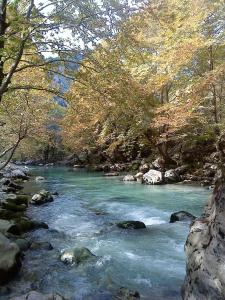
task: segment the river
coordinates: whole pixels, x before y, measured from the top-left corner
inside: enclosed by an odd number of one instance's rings
[[[32,173],[46,177],[46,182],[28,182],[25,187],[26,191],[34,192],[44,188],[50,191],[59,193],[54,202],[37,207],[31,206],[28,210],[28,215],[32,218],[46,222],[49,226],[49,230],[42,229],[28,234],[32,240],[50,241],[54,249],[50,251],[44,250],[28,250],[25,255],[22,269],[18,278],[11,283],[12,295],[26,292],[33,288],[43,292],[58,292],[68,299],[81,300],[106,300],[111,299],[116,290],[121,287],[126,287],[140,292],[141,299],[152,300],[175,300],[180,299],[180,290],[185,274],[185,256],[183,250],[189,227],[187,223],[168,223],[171,213],[181,210],[185,210],[199,216],[210,193],[206,188],[193,186],[177,185],[148,186],[133,182],[122,182],[118,177],[112,178],[106,178],[100,173],[94,173],[82,171],[69,172],[66,168],[52,168],[34,168]],[[96,261],[84,264],[77,267],[63,264],[59,259],[60,251],[73,247],[86,247],[99,257]],[[147,229],[135,230],[126,230],[117,228],[114,223],[121,220],[141,220],[147,225]]]

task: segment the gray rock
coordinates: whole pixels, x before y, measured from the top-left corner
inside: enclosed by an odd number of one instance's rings
[[[35,205],[40,205],[48,202],[52,202],[54,200],[53,197],[50,192],[49,192],[45,190],[41,190],[39,193],[34,195],[31,200],[31,203]]]
[[[126,175],[125,177],[124,175],[123,181],[136,181],[136,178],[132,175]]]
[[[19,229],[18,225],[11,221],[3,220],[5,219],[0,219],[0,233],[5,234],[9,233],[17,235],[20,234],[20,227]]]
[[[128,229],[142,229],[146,228],[146,226],[143,222],[139,221],[121,221],[123,222],[118,222],[117,225],[119,228]]]
[[[60,258],[62,262],[69,264],[74,264],[74,263],[78,265],[81,263],[83,263],[90,259],[94,258],[95,256],[94,254],[90,252],[90,250],[84,247],[80,248],[77,248],[64,250]]]
[[[168,183],[175,183],[180,181],[180,177],[174,169],[169,169],[171,170],[167,170],[164,175],[165,182]]]
[[[30,247],[31,243],[26,239],[23,239],[22,238],[14,240],[14,243],[16,243],[20,250],[23,251],[27,251]]]
[[[180,212],[176,212],[171,215],[170,219],[170,223],[173,223],[179,221],[192,221],[196,219],[197,218],[190,213],[185,211],[178,211]]]
[[[143,179],[145,183],[153,185],[156,184],[162,184],[163,182],[163,176],[162,172],[155,170],[152,169],[148,171],[148,172],[143,175]]]
[[[36,291],[30,291],[30,292],[24,295],[11,298],[8,300],[65,300],[61,295],[57,294],[43,294]]]
[[[13,243],[2,234],[0,232],[0,284],[4,284],[15,276],[19,270],[21,266],[20,256],[21,256],[20,250],[18,246],[14,243]]]

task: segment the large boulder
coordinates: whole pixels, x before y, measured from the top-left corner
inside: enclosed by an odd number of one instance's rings
[[[171,170],[167,170],[164,175],[165,182],[168,183],[175,183],[180,181],[180,177],[174,169],[169,169]]]
[[[171,213],[170,222],[171,223],[173,223],[179,221],[192,221],[196,219],[196,217],[190,213],[185,211],[178,211],[180,212],[176,212],[172,214]]]
[[[163,173],[157,170],[152,169],[150,170],[146,173],[143,175],[143,179],[145,183],[154,185],[155,184],[162,184],[163,182]]]
[[[62,262],[66,263],[67,264],[74,264],[78,265],[85,262],[90,259],[94,258],[95,256],[90,250],[84,247],[81,248],[67,249],[63,251],[60,258]]]
[[[142,229],[146,228],[146,226],[143,222],[139,221],[120,221],[122,222],[118,222],[117,225],[119,228],[128,229]]]
[[[13,243],[2,234],[0,232],[0,284],[4,284],[15,276],[19,270],[21,266],[21,260],[20,262],[21,254],[19,247],[14,243]]]
[[[164,160],[161,158],[159,157],[156,159],[151,163],[151,167],[154,169],[159,170],[164,169],[164,164],[165,166]]]
[[[61,295],[57,294],[43,294],[36,291],[31,291],[26,294],[21,296],[17,296],[9,299],[10,300],[64,300],[64,299]]]
[[[136,178],[132,175],[126,175],[125,177],[124,175],[123,181],[136,181]]]
[[[34,195],[31,200],[31,203],[35,205],[40,205],[48,202],[52,202],[54,200],[53,197],[50,192],[49,192],[45,190],[41,190],[39,193]]]

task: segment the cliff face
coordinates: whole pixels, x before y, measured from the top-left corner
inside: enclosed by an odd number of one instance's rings
[[[182,290],[182,296],[184,300],[225,300],[225,176],[221,176],[222,172],[217,180],[213,194],[205,208],[205,210],[202,216],[195,220],[191,227],[185,246],[185,250],[187,258],[186,275]]]

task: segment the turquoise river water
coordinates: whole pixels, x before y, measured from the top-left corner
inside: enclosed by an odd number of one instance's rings
[[[35,219],[46,222],[49,226],[49,230],[40,230],[30,233],[29,237],[34,240],[49,241],[55,249],[51,251],[41,250],[28,250],[25,255],[22,269],[18,278],[12,282],[12,294],[20,294],[35,289],[44,292],[58,292],[68,299],[81,300],[110,300],[120,287],[124,287],[139,291],[141,299],[154,300],[175,300],[180,299],[180,290],[185,274],[185,257],[183,248],[188,232],[189,224],[180,222],[172,224],[168,223],[171,213],[181,210],[185,210],[199,216],[210,193],[206,188],[180,185],[147,186],[136,183],[122,182],[120,177],[106,178],[100,173],[90,173],[83,171],[70,172],[64,168],[34,168],[33,173],[45,177],[47,181],[36,183],[27,183],[27,191],[37,191],[44,188],[50,191],[57,191],[60,195],[55,197],[55,201],[41,206],[29,208],[28,215]],[[59,259],[60,251],[72,247],[86,247],[99,257],[96,261],[77,266],[64,265]],[[147,225],[147,229],[135,230],[125,230],[117,228],[114,223],[123,220],[141,220]]]

